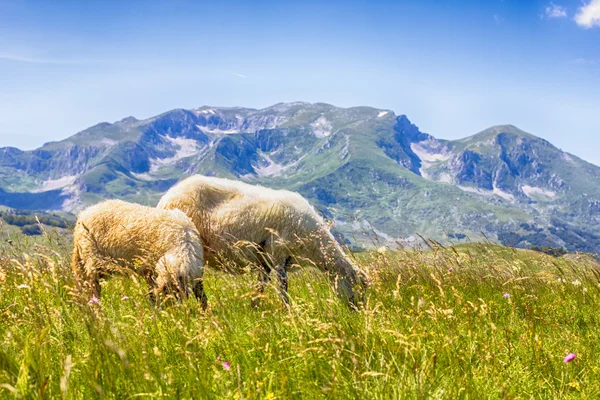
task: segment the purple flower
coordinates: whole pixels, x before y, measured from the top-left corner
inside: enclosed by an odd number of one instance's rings
[[[124,296],[120,299],[123,301],[125,301],[129,299],[129,297],[128,296]]]
[[[219,355],[216,360],[219,361],[221,360],[221,356]]]
[[[231,366],[231,363],[229,362],[224,362],[222,365],[224,370],[230,370]]]
[[[454,270],[451,266],[449,269],[448,267],[448,272],[453,272]]]
[[[574,353],[570,353],[563,359],[564,363],[568,363],[575,359],[576,358],[576,354]]]
[[[511,297],[512,296],[508,293],[504,293],[503,296],[503,298],[507,299]]]
[[[100,303],[100,299],[98,297],[94,296],[88,301],[88,304],[98,304]]]

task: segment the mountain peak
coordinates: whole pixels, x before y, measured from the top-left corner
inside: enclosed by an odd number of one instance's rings
[[[306,102],[298,101],[294,101],[296,102],[281,102],[265,108],[260,111],[274,110],[272,111],[283,112],[288,111],[293,108],[296,108],[304,106],[312,106],[313,104]]]
[[[365,106],[339,107],[324,103],[288,102],[260,109],[204,106],[190,110],[177,109],[143,120],[128,117],[112,124],[98,124],[60,142],[51,143],[37,150],[24,152],[9,148],[0,150],[0,204],[23,208],[46,207],[72,211],[105,198],[118,198],[152,205],[165,190],[184,177],[195,173],[239,179],[274,187],[296,190],[340,222],[339,231],[369,242],[360,232],[366,226],[391,239],[416,237],[417,233],[445,243],[450,235],[475,238],[482,232],[493,240],[518,246],[545,245],[600,252],[600,169],[558,150],[547,142],[509,124],[493,126],[469,138],[455,141],[440,140],[423,132],[405,115],[396,115],[392,110]]]
[[[474,135],[456,141],[457,143],[470,144],[489,141],[490,139],[494,139],[501,135],[507,135],[511,137],[515,137],[536,140],[545,141],[545,140],[522,130],[515,126],[510,124],[505,124],[501,125],[496,125],[486,129]]]
[[[132,116],[127,116],[129,117],[126,117],[117,122],[118,123],[125,124],[138,122],[140,121],[136,118]]]

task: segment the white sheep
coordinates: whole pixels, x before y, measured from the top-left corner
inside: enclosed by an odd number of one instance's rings
[[[262,294],[269,279],[269,274],[273,268],[279,277],[281,294],[285,303],[289,302],[287,295],[288,278],[287,273],[294,263],[308,263],[329,273],[340,295],[354,305],[356,301],[354,287],[358,285],[362,291],[367,285],[366,275],[346,256],[323,220],[305,198],[296,193],[285,190],[276,190],[232,180],[196,175],[182,181],[170,189],[161,199],[157,207],[161,209],[179,209],[188,215],[197,227],[204,245],[206,264],[213,268],[225,267],[231,272],[243,272],[250,263],[260,267],[258,290]]]
[[[193,284],[193,292],[204,308],[208,305],[203,286],[203,251],[198,232],[195,226],[183,212],[176,210],[161,210],[117,200],[109,200],[87,208],[79,215],[74,231],[74,247],[72,259],[72,267],[74,275],[81,288],[82,280],[89,285],[95,298],[100,296],[99,277],[127,268],[132,269],[144,276],[151,288],[150,296],[154,300],[156,293],[172,292],[177,297],[187,297],[188,293],[187,286]]]

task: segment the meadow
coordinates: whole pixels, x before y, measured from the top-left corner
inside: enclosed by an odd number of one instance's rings
[[[600,266],[590,257],[581,254],[560,258],[484,243],[445,248],[430,242],[417,250],[379,250],[352,255],[372,279],[363,309],[353,312],[337,298],[325,275],[309,268],[290,275],[291,307],[284,308],[272,284],[256,310],[250,306],[256,275],[232,276],[207,270],[205,284],[211,309],[203,313],[195,299],[156,306],[149,302],[145,283],[134,276],[111,278],[104,283],[101,302],[90,302],[75,291],[69,264],[70,241],[52,233],[46,233],[34,242],[23,236],[3,234],[0,252],[0,398],[54,398],[77,399],[110,398],[195,398],[272,399],[295,398],[370,399],[600,398],[600,358],[598,313],[600,297]],[[565,363],[566,355],[576,353],[575,359]]]

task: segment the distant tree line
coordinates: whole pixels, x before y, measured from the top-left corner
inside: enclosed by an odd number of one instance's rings
[[[566,254],[567,254],[567,250],[563,248],[558,248],[543,246],[538,246],[534,245],[529,248],[532,250],[546,254],[555,257],[560,257]]]
[[[8,224],[20,227],[22,233],[32,236],[35,235],[40,235],[42,231],[39,223],[49,226],[65,229],[69,227],[69,221],[57,215],[49,213],[29,210],[12,210],[10,211],[4,211],[0,212],[0,217]]]

